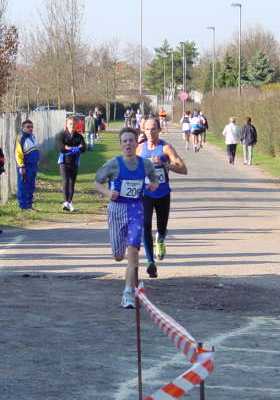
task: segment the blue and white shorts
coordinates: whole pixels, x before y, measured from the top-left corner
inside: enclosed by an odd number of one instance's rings
[[[140,201],[128,203],[115,202],[111,201],[108,206],[108,221],[110,240],[112,251],[114,257],[124,257],[127,247],[132,246],[140,249],[142,236],[144,216],[143,215],[143,205]]]

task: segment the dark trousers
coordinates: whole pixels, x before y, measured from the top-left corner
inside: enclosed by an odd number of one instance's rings
[[[73,197],[74,193],[76,179],[78,171],[78,168],[74,166],[65,164],[60,164],[60,173],[62,177],[63,183],[64,202],[72,202]]]
[[[228,145],[227,146],[227,153],[229,161],[229,163],[233,164],[235,160],[235,159],[237,144],[230,144]]]
[[[144,244],[146,255],[148,262],[154,262],[153,242],[152,229],[152,223],[153,211],[155,208],[156,214],[157,224],[157,228],[158,234],[160,239],[164,239],[166,235],[170,208],[170,194],[161,198],[156,199],[148,196],[144,196],[143,200],[144,210]]]
[[[17,169],[17,197],[19,205],[21,209],[32,209],[33,197],[35,190],[35,184],[37,172],[37,164],[35,165],[27,165],[25,166],[26,174],[22,175],[19,173],[19,169]]]

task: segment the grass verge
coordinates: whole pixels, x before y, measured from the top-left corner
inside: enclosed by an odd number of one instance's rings
[[[275,177],[280,177],[280,157],[273,157],[262,153],[258,151],[257,146],[255,146],[253,154],[253,165],[258,166],[270,174]],[[215,145],[225,151],[225,145],[223,137],[217,135],[210,132],[207,135],[207,141],[211,144]],[[242,145],[237,145],[237,155],[243,159]]]
[[[61,206],[63,199],[61,188],[61,178],[59,174],[57,162],[57,151],[52,151],[47,154],[41,162],[37,181],[34,208],[38,211],[24,212],[19,209],[15,198],[11,199],[8,203],[0,207],[0,220],[1,226],[21,227],[35,221],[54,222],[64,221],[69,223],[73,221],[89,222],[94,220],[98,214],[102,214],[104,209],[105,203],[94,190],[93,182],[95,177],[95,173],[100,166],[119,152],[119,145],[118,136],[116,133],[104,132],[102,141],[96,144],[93,152],[87,152],[81,156],[81,162],[73,201],[77,211],[71,214],[62,211]]]

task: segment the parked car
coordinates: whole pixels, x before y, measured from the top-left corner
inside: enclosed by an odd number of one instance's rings
[[[45,105],[39,105],[41,106],[37,106],[33,111],[44,111],[57,110],[58,108],[56,106],[50,105],[51,106]]]

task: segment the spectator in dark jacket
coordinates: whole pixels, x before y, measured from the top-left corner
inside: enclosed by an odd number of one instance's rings
[[[58,163],[60,167],[60,173],[62,177],[63,183],[64,201],[63,206],[63,210],[73,212],[74,208],[72,201],[74,193],[75,185],[76,180],[78,172],[80,156],[81,153],[85,152],[86,146],[84,139],[82,135],[75,131],[75,121],[76,121],[74,117],[68,117],[66,124],[66,130],[61,133],[58,137],[57,140],[60,153],[59,156]]]
[[[247,116],[245,123],[246,124],[242,127],[241,134],[241,142],[243,145],[243,147],[244,165],[252,165],[253,147],[257,142],[257,133],[256,128],[252,125],[251,118]]]

